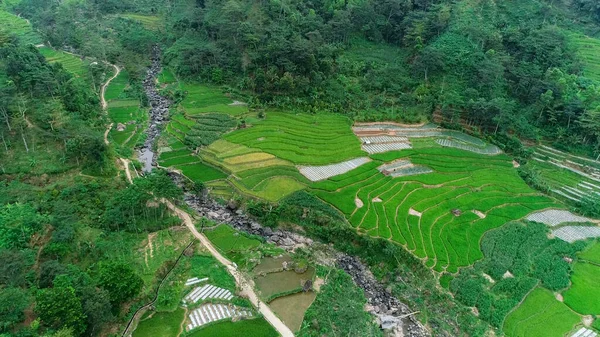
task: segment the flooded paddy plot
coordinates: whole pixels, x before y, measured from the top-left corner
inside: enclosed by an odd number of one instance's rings
[[[278,257],[269,257],[263,258],[259,264],[252,270],[253,273],[258,274],[269,273],[274,272],[278,272],[283,270],[285,264],[292,262],[292,258],[288,255],[283,255]]]
[[[255,279],[255,283],[262,296],[267,299],[271,299],[275,297],[279,294],[285,294],[296,291],[300,291],[307,280],[312,280],[315,275],[315,268],[310,267],[303,273],[297,273],[292,270],[288,270],[280,272],[267,274],[264,276],[257,276]]]
[[[316,298],[317,294],[311,291],[306,292],[302,292],[277,298],[269,303],[269,307],[276,313],[291,330],[295,332],[300,330],[304,317],[305,313]]]

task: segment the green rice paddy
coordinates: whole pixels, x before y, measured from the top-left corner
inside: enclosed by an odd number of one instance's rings
[[[421,149],[390,152],[371,156],[375,161],[362,166],[345,174],[312,184],[310,188],[315,195],[338,208],[358,231],[373,236],[391,240],[404,246],[418,257],[423,258],[427,265],[437,271],[457,272],[459,267],[470,265],[482,257],[478,241],[486,231],[501,226],[509,221],[521,218],[535,210],[559,206],[551,199],[531,189],[521,180],[508,157],[504,155],[491,157],[454,149],[430,147]],[[376,168],[383,163],[401,158],[408,159],[414,164],[423,165],[433,169],[435,173],[395,178],[381,174]],[[359,208],[356,199],[365,205]],[[481,212],[485,218],[473,211]]]
[[[599,285],[600,275],[600,265],[584,262],[576,262],[573,267],[573,274],[571,278],[571,287],[563,293],[564,301],[568,306],[578,313],[586,315],[589,314],[596,315],[600,314],[600,289]]]
[[[572,34],[571,37],[572,42],[577,49],[578,56],[583,60],[584,66],[584,70],[583,68],[584,75],[588,77],[597,81],[600,81],[600,61],[597,56],[600,52],[600,40],[581,34]]]
[[[126,90],[129,84],[129,77],[127,72],[122,70],[116,78],[112,80],[106,88],[105,95],[108,105],[107,112],[112,122],[114,123],[109,135],[113,142],[122,147],[130,149],[134,148],[144,128],[145,123],[148,118],[146,110],[140,108],[140,100],[127,97]],[[125,125],[125,129],[121,131],[118,130],[118,123]]]
[[[223,113],[235,116],[249,112],[247,106],[243,105],[230,105],[234,102],[232,99],[224,95],[220,88],[199,84],[193,84],[187,83],[181,85],[181,89],[186,92],[186,98],[180,103],[188,115],[196,115],[206,113]]]
[[[586,249],[579,254],[578,255],[580,259],[589,262],[599,265],[600,265],[600,241],[596,241],[593,243]]]
[[[23,42],[31,44],[38,44],[42,43],[42,38],[35,32],[33,30],[29,23],[24,19],[0,9],[0,22],[2,23],[0,26],[0,41],[2,41],[3,37],[7,37],[13,35]]]
[[[159,312],[155,313],[150,317],[140,321],[132,336],[135,337],[169,337],[176,336],[179,332],[181,323],[184,318],[184,309],[179,308],[172,312]]]
[[[145,15],[128,13],[126,14],[119,14],[119,18],[120,17],[132,20],[140,23],[147,29],[153,31],[158,31],[164,27],[164,22],[159,16]]]
[[[202,150],[202,158],[209,163],[231,174],[228,182],[241,193],[271,201],[277,201],[294,192],[305,188],[308,181],[290,162],[278,158],[271,154],[223,140],[219,140]]]
[[[289,113],[269,112],[265,119],[257,122],[250,128],[236,131],[223,137],[230,142],[244,145],[252,148],[256,148],[296,164],[317,165],[323,165],[340,162],[365,155],[360,146],[360,141],[353,134],[351,130],[351,121],[345,116],[329,114],[316,115],[300,114],[294,115]]]
[[[251,238],[227,225],[219,225],[218,227],[209,230],[205,230],[204,233],[210,240],[210,241],[222,251],[226,253],[237,251],[245,251],[258,248],[261,244],[259,240]]]
[[[64,69],[73,74],[79,76],[84,76],[87,72],[89,62],[83,60],[79,57],[65,52],[56,50],[47,47],[43,47],[38,49],[41,54],[46,58],[49,63],[61,63]]]
[[[503,330],[508,337],[563,337],[572,330],[575,325],[580,322],[580,317],[569,309],[566,305],[558,301],[551,292],[542,288],[536,288],[527,297],[523,303],[506,318]]]
[[[279,335],[267,321],[261,318],[257,319],[242,320],[237,322],[225,321],[210,325],[201,329],[196,330],[187,335],[189,337],[277,337]]]

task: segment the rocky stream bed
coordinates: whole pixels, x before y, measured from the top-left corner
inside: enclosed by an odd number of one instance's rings
[[[145,133],[147,137],[142,147],[138,151],[138,159],[143,165],[143,172],[150,172],[152,167],[156,167],[156,161],[157,159],[153,150],[153,146],[161,131],[163,123],[168,122],[169,108],[171,104],[170,100],[160,95],[156,87],[156,79],[161,70],[161,55],[159,47],[154,46],[152,50],[152,62],[151,66],[147,71],[146,77],[143,82],[143,86],[150,106],[149,113],[149,123]]]

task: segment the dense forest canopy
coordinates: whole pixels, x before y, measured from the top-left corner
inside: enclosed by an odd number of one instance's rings
[[[233,89],[252,94],[254,105],[294,108],[304,111],[334,111],[366,119],[389,119],[416,121],[434,114],[451,124],[468,126],[491,133],[510,132],[534,141],[548,135],[563,144],[581,144],[590,152],[597,151],[599,142],[598,79],[588,74],[573,39],[574,34],[586,33],[593,36],[599,7],[593,1],[581,0],[570,2],[533,0],[521,1],[468,0],[462,1],[435,0],[429,1],[276,1],[258,2],[243,0],[215,1],[171,1],[167,2],[99,1],[56,2],[25,0],[14,8],[42,27],[53,45],[71,47],[85,54],[123,62],[133,69],[142,64],[136,56],[160,41],[166,49],[165,60],[181,77],[228,85]],[[163,16],[166,22],[159,35],[145,30],[139,22],[124,19],[115,14],[132,11]]]

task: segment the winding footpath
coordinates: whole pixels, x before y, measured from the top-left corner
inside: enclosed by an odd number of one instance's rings
[[[119,75],[121,70],[118,66],[109,63],[105,63],[111,65],[115,70],[115,71],[114,75],[107,80],[102,86],[100,91],[101,105],[104,112],[107,113],[108,104],[105,98],[105,95],[106,89],[111,82],[113,80]],[[114,124],[114,123],[111,122],[107,127],[107,128],[104,133],[104,142],[107,146],[108,145],[110,144],[108,140],[108,135]]]
[[[212,255],[216,259],[221,263],[234,278],[237,285],[241,290],[241,293],[247,297],[253,305],[263,316],[278,332],[282,337],[294,337],[293,333],[275,314],[265,303],[260,300],[254,289],[252,281],[247,279],[237,268],[235,264],[226,258],[216,249],[208,238],[197,230],[190,215],[176,206],[169,200],[162,198],[160,201],[179,217],[190,231]],[[106,88],[114,78],[118,76],[120,69],[115,65],[111,65],[116,69],[116,73],[101,87],[101,101],[103,110],[107,109],[107,103],[105,99],[105,94]],[[132,176],[129,167],[130,160],[123,158],[119,158],[124,167],[127,179],[130,184],[133,184]],[[107,137],[109,131],[113,124],[111,123],[105,133],[104,139],[106,144],[109,144]],[[128,332],[128,326],[124,334]]]

